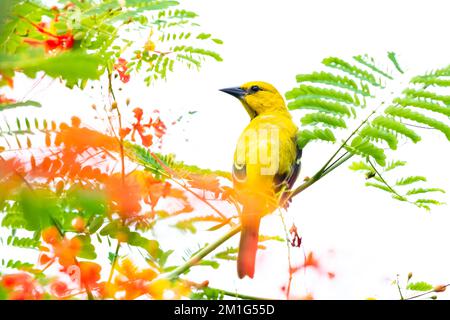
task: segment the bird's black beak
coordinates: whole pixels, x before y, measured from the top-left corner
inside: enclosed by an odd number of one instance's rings
[[[242,99],[247,93],[245,90],[239,87],[230,87],[232,88],[228,88],[220,89],[220,91],[227,93],[239,99]]]

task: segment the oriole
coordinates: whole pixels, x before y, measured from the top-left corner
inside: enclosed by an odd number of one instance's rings
[[[220,90],[239,99],[248,113],[251,121],[242,133],[238,141],[235,153],[232,173],[234,187],[239,201],[242,205],[241,220],[242,227],[237,264],[238,276],[243,279],[246,275],[253,279],[255,268],[255,261],[258,244],[258,236],[261,217],[274,211],[286,197],[298,176],[300,169],[300,160],[302,153],[296,142],[297,129],[286,106],[283,98],[273,86],[266,82],[248,82],[240,87],[226,88]]]

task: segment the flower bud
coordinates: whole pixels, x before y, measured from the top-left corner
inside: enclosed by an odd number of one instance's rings
[[[437,285],[436,287],[435,285],[434,292],[444,292],[446,290],[446,286],[444,285]]]

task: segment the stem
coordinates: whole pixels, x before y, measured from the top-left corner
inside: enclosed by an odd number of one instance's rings
[[[401,297],[403,298],[400,300],[410,300],[418,298],[426,295],[429,294],[437,292],[439,292],[435,290],[437,289],[431,289],[433,290],[429,290],[429,291],[418,294],[417,295],[406,298]],[[447,284],[442,286],[443,288],[447,288],[450,284]]]
[[[395,191],[387,182],[382,176],[376,168],[368,158],[367,160],[368,162],[372,168],[381,180],[389,190],[397,196],[403,198],[403,196],[402,196]]]
[[[119,130],[118,136],[120,148],[121,166],[121,172],[122,182],[124,185],[125,181],[125,163],[124,146],[123,139],[121,135],[122,127],[122,120],[121,113],[118,106],[113,88],[112,81],[112,74],[110,69],[108,67],[108,90],[112,97],[116,107],[115,108],[117,112],[118,116]]]
[[[399,280],[399,276],[397,273],[397,280],[396,282],[397,286],[400,296],[400,300],[404,300],[404,297],[401,290]]]
[[[290,293],[293,276],[292,266],[291,259],[291,248],[289,239],[289,235],[284,218],[282,213],[279,209],[279,213],[282,224],[285,232],[287,249],[287,253],[288,267],[289,271],[288,284],[286,290],[286,299],[289,300]]]
[[[338,159],[324,171],[321,177],[323,177],[332,171],[337,168],[348,160],[354,156],[355,155],[348,152],[346,152]]]
[[[114,257],[112,263],[111,268],[108,279],[107,286],[109,286],[112,280],[113,275],[114,273],[118,258],[118,254],[120,249],[120,245],[121,245],[120,241],[118,241],[117,244],[115,251]]]
[[[238,293],[220,289],[213,288],[208,286],[208,288],[213,289],[211,290],[216,290],[223,294],[224,295],[231,297],[239,298],[245,300],[275,300],[270,298],[265,298],[259,297],[243,294]]]
[[[203,258],[213,251],[223,243],[236,234],[241,230],[241,224],[235,226],[231,229],[224,235],[218,239],[201,250],[182,265],[178,267],[167,275],[163,275],[164,278],[173,279],[179,278],[178,277],[193,266],[197,265]]]
[[[375,113],[377,109],[376,109],[372,111],[366,118],[347,138],[340,146],[337,150],[330,158],[325,164],[322,168],[322,169],[316,174],[320,176],[327,168],[328,166],[332,161],[338,154],[347,144],[351,138],[355,135],[364,124],[367,123],[371,116]]]

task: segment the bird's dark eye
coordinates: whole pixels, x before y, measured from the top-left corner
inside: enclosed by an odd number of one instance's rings
[[[255,85],[251,87],[250,90],[254,93],[260,91],[261,89],[259,86]]]

